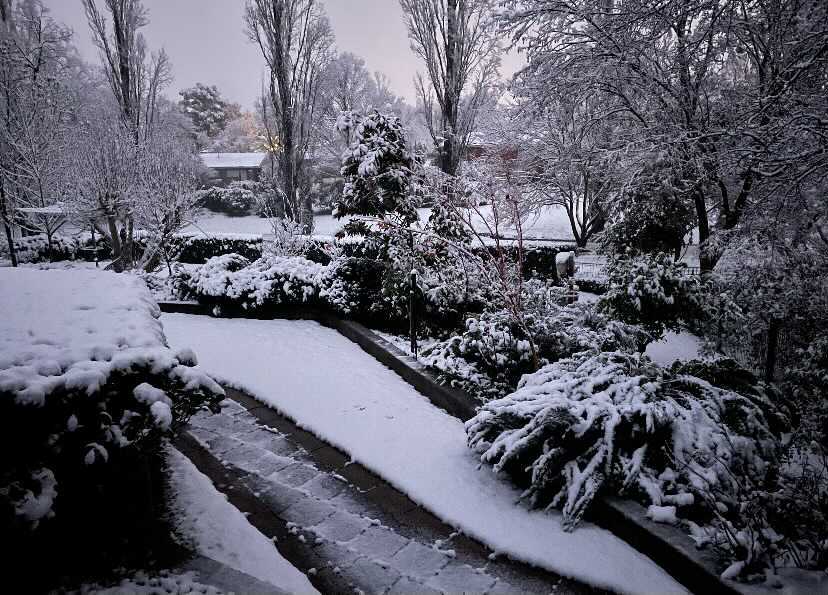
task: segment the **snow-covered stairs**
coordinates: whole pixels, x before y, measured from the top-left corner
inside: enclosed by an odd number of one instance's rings
[[[411,592],[542,593],[589,592],[593,589],[522,564],[499,558],[490,561],[491,551],[458,533],[360,465],[349,462],[346,456],[245,394],[231,390],[220,415],[199,414],[193,418],[187,434],[201,445],[202,453],[187,452],[202,471],[213,480],[264,534],[275,538],[280,553],[307,575],[321,592]],[[221,463],[222,469],[210,468],[210,458]]]

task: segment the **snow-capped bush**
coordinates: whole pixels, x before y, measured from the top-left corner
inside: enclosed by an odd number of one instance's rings
[[[0,273],[0,311],[16,314],[0,318],[0,515],[4,527],[25,531],[56,514],[73,514],[73,504],[84,500],[84,494],[105,491],[125,457],[157,449],[160,438],[181,425],[200,407],[213,406],[224,396],[221,388],[197,366],[191,350],[174,353],[164,343],[158,308],[139,278],[94,271],[47,271],[4,268]]]
[[[389,217],[405,225],[417,220],[412,187],[414,180],[417,162],[414,154],[410,152],[407,145],[405,128],[398,117],[381,113],[375,110],[365,115],[353,112],[342,113],[336,123],[337,130],[350,136],[349,147],[343,152],[341,173],[344,179],[344,189],[334,207],[334,216],[359,215],[377,217]]]
[[[263,244],[262,237],[257,235],[235,234],[213,234],[209,236],[183,235],[174,237],[176,260],[183,263],[192,264],[202,264],[212,257],[233,253],[238,254],[250,260],[255,260],[261,257]]]
[[[506,473],[526,489],[524,495],[534,506],[560,508],[566,528],[574,529],[597,494],[621,494],[656,507],[675,507],[679,519],[691,519],[700,525],[717,516],[736,525],[744,515],[742,488],[746,483],[763,481],[780,463],[782,435],[791,429],[789,417],[780,406],[781,396],[727,360],[723,362],[690,362],[665,370],[638,353],[588,351],[548,365],[521,380],[518,390],[504,398],[489,402],[466,425],[470,447],[498,471]],[[709,379],[730,379],[730,386],[715,386]],[[662,509],[652,512],[667,519]]]
[[[53,261],[74,260],[78,253],[78,243],[72,239],[59,235],[52,236],[51,254],[50,258],[48,237],[44,234],[39,234],[18,238],[14,242],[17,258],[19,263],[37,263]],[[0,245],[0,253],[7,254],[9,248],[3,241]]]
[[[236,181],[225,187],[216,186],[198,191],[198,205],[211,211],[226,214],[230,216],[240,216],[249,215],[257,204],[257,195],[255,183],[243,182]]]
[[[678,330],[682,324],[689,324],[703,316],[703,289],[699,279],[687,274],[686,266],[663,253],[651,256],[632,257],[628,255],[613,260],[607,268],[608,280],[608,289],[600,301],[600,307],[615,317],[631,324],[639,324],[659,337],[666,330]]]
[[[325,266],[300,257],[267,256],[252,262],[237,254],[229,254],[209,259],[204,266],[192,271],[179,271],[180,278],[188,293],[202,302],[222,307],[237,308],[250,311],[276,306],[316,305],[321,301],[327,270]]]
[[[476,396],[483,401],[499,397],[515,389],[522,375],[534,371],[529,343],[524,330],[518,327],[510,314],[501,310],[485,312],[467,320],[464,332],[433,345],[423,352],[424,362],[438,372],[441,379]],[[567,297],[565,289],[560,287],[543,287],[541,283],[529,284],[525,288],[525,327],[532,333],[541,366],[589,349],[640,351],[649,339],[649,335],[636,327],[608,319],[589,304],[577,303],[566,305]]]

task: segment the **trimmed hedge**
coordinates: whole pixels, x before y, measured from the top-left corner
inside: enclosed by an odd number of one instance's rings
[[[238,254],[250,260],[255,260],[261,257],[263,248],[263,240],[261,236],[238,234],[216,234],[209,236],[198,236],[182,235],[176,237],[176,252],[178,262],[189,264],[203,264],[211,258],[232,253]]]
[[[14,242],[18,263],[37,263],[50,261],[48,240],[45,233],[16,239]],[[52,261],[75,260],[78,248],[78,244],[76,240],[55,234],[52,238]],[[0,253],[8,255],[8,247],[4,241],[0,246]]]

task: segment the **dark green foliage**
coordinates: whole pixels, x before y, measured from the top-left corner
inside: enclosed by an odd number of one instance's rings
[[[608,289],[608,282],[606,281],[595,279],[584,279],[576,278],[574,282],[578,289],[585,292],[601,295],[605,293]]]
[[[698,278],[687,274],[685,265],[662,253],[652,256],[634,257],[629,253],[610,262],[608,269],[608,289],[599,302],[601,308],[612,316],[630,324],[637,324],[659,337],[667,330],[678,330],[683,325],[689,325],[703,318],[705,301],[704,288]]]
[[[338,125],[341,131],[353,131],[353,140],[343,159],[341,172],[344,178],[344,186],[342,194],[335,204],[334,213],[336,217],[351,215],[378,217],[382,218],[391,215],[404,226],[418,220],[412,196],[412,185],[417,164],[415,156],[407,149],[405,129],[398,117],[382,114],[375,110],[367,115],[351,114],[341,117]]]
[[[674,167],[662,156],[656,156],[644,168],[633,185],[615,203],[601,241],[606,252],[611,255],[631,250],[638,254],[668,253],[678,258],[685,238],[695,225],[695,215],[688,198],[688,190],[685,183],[676,175]]]
[[[164,498],[161,447],[166,436],[184,425],[192,414],[202,408],[216,409],[223,396],[204,388],[187,387],[182,377],[172,371],[176,365],[191,366],[183,354],[180,359],[137,362],[130,367],[114,370],[99,389],[89,394],[85,387],[59,389],[47,394],[43,405],[17,403],[15,393],[0,392],[0,475],[0,543],[3,552],[15,555],[4,579],[29,590],[57,586],[49,582],[84,577],[90,573],[108,572],[119,566],[151,564],[153,555],[169,564],[169,555],[180,555],[169,541],[169,529],[162,520]],[[55,478],[57,494],[52,505],[53,514],[33,524],[15,513],[15,505],[29,491],[38,496],[43,485],[35,478],[44,468]],[[148,403],[137,399],[132,390],[145,382],[163,391],[172,403],[172,425],[168,430],[154,418]]]
[[[263,241],[261,237],[244,237],[218,234],[211,236],[176,236],[174,240],[175,246],[173,250],[178,262],[190,264],[202,264],[212,257],[233,253],[241,255],[252,261],[261,257],[262,253]]]

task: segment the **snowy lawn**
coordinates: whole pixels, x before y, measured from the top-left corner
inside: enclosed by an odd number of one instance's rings
[[[686,592],[666,572],[607,531],[585,524],[572,533],[562,531],[559,514],[528,510],[516,502],[520,493],[507,482],[481,466],[475,455],[467,447],[463,423],[437,408],[396,375],[336,332],[309,321],[220,319],[172,313],[161,318],[171,345],[196,344],[204,366],[212,373],[249,392],[347,453],[441,518],[500,553],[594,585],[628,593],[667,593]]]
[[[172,521],[180,535],[186,538],[199,554],[203,555],[290,593],[318,593],[307,577],[281,556],[273,542],[252,526],[241,512],[228,502],[225,496],[216,490],[209,478],[201,473],[188,458],[172,447],[167,450],[172,497],[171,510],[176,513]]]
[[[670,367],[675,361],[684,361],[702,358],[701,351],[702,344],[700,338],[686,331],[676,332],[668,331],[662,340],[652,342],[648,345],[644,353],[655,362],[666,367]]]
[[[271,234],[272,230],[268,219],[256,216],[230,217],[226,215],[204,210],[194,223],[186,228],[185,232],[210,234],[221,233],[243,233],[264,235]],[[524,226],[524,237],[539,238],[551,238],[568,240],[573,237],[565,211],[557,207],[545,207],[535,215],[529,217]],[[350,218],[335,219],[332,215],[316,215],[314,219],[314,234],[321,236],[333,236],[345,225]],[[426,207],[418,210],[421,221],[428,220],[431,210]],[[490,208],[484,206],[480,211],[485,215],[490,212]],[[514,231],[507,228],[502,230],[502,234],[509,235]],[[481,221],[475,226],[481,230],[485,229]]]

